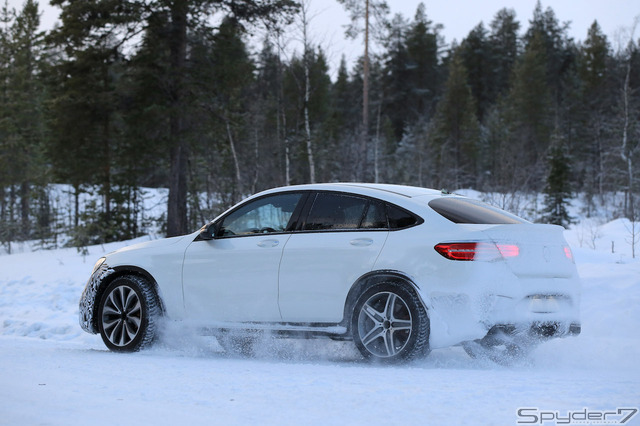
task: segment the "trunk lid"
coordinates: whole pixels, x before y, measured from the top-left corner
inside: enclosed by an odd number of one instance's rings
[[[556,225],[534,224],[511,224],[490,226],[480,231],[496,244],[516,245],[519,250],[517,256],[505,257],[505,261],[515,275],[525,278],[569,278],[575,274],[576,269],[570,249],[563,235],[564,228]]]

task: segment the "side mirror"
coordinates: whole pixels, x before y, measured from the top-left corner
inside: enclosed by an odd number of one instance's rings
[[[208,224],[210,225],[205,225],[201,230],[198,236],[199,240],[206,240],[204,241],[212,240],[214,239],[214,235],[216,227],[215,224]]]

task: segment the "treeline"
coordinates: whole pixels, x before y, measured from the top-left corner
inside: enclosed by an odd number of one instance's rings
[[[577,191],[585,195],[588,210],[612,191],[626,194],[620,214],[635,219],[640,130],[640,54],[632,32],[610,41],[595,21],[582,42],[569,38],[568,25],[558,21],[552,9],[538,5],[524,25],[509,8],[498,11],[489,25],[479,24],[459,43],[445,41],[440,24],[432,23],[421,4],[412,20],[399,15],[389,18],[383,1],[370,1],[380,7],[371,44],[377,45],[364,72],[362,59],[349,70],[344,59],[332,80],[325,50],[313,42],[309,5],[287,0],[165,0],[150,2],[139,0],[51,0],[61,11],[61,25],[48,32],[40,32],[38,2],[27,0],[17,12],[4,5],[0,17],[0,242],[49,238],[59,232],[47,185],[65,182],[73,187],[75,202],[72,226],[64,230],[77,245],[135,237],[145,231],[140,222],[142,187],[169,187],[165,233],[171,236],[193,230],[243,196],[270,187],[299,183],[353,180],[408,184],[447,189],[471,188],[499,193],[545,192],[548,196],[542,214],[546,221],[567,225],[566,200]],[[251,48],[246,31],[259,29],[265,34],[259,48]],[[101,202],[83,206],[82,193],[99,192]],[[295,38],[303,41],[301,50],[292,54],[286,42]],[[367,108],[363,108],[363,83],[367,78]]]

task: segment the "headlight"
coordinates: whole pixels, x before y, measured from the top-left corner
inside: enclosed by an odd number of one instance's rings
[[[94,266],[91,274],[95,273],[105,261],[107,259],[104,257],[100,257],[102,258],[99,258],[97,262],[96,262]]]

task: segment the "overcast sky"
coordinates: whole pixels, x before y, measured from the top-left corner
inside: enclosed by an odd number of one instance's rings
[[[424,1],[428,18],[435,23],[443,24],[444,28],[442,32],[448,44],[455,39],[459,42],[481,21],[487,26],[498,10],[505,7],[514,9],[521,24],[521,33],[528,27],[537,0],[445,0],[443,1]],[[548,0],[542,2],[543,10],[551,6],[560,22],[570,21],[570,36],[577,40],[584,40],[589,26],[596,20],[613,45],[615,41],[615,33],[622,27],[631,27],[634,17],[640,16],[640,0]],[[332,66],[332,75],[343,53],[350,63],[362,53],[361,41],[347,41],[344,36],[344,25],[349,23],[348,15],[336,0],[311,0],[312,15],[311,28],[315,43],[322,45]],[[420,0],[387,0],[392,14],[401,13],[405,18],[413,19]],[[42,20],[43,28],[50,29],[58,17],[57,9],[50,6],[47,0],[40,0],[41,8],[44,12]],[[24,0],[9,0],[10,6],[20,8]],[[636,36],[640,34],[639,27]]]

